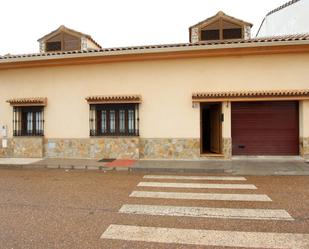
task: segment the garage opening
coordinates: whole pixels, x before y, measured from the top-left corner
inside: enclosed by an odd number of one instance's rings
[[[221,103],[203,103],[205,104],[201,104],[201,154],[220,154],[221,152],[221,138],[222,134],[221,127],[222,120],[221,115]]]
[[[232,102],[232,155],[238,155],[299,155],[299,112],[298,101],[263,101],[259,102]]]

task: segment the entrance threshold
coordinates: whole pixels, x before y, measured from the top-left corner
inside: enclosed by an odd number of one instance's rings
[[[207,157],[212,158],[224,158],[224,155],[222,154],[213,153],[209,152],[211,153],[204,153],[200,154],[200,157],[204,158],[206,157],[209,158]]]

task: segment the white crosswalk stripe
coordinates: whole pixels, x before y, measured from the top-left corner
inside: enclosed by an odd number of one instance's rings
[[[152,179],[157,181],[142,181],[136,186],[141,187],[152,187],[158,190],[160,188],[183,188],[183,192],[161,191],[143,191],[139,190],[131,192],[130,197],[147,199],[152,198],[157,201],[166,199],[171,200],[178,200],[214,201],[218,204],[214,207],[201,206],[163,205],[125,204],[119,209],[119,213],[130,215],[163,216],[186,217],[194,222],[192,218],[199,219],[215,219],[254,220],[258,223],[260,220],[269,221],[281,221],[293,223],[294,219],[286,210],[280,209],[262,209],[254,208],[254,202],[272,202],[272,200],[268,195],[254,193],[257,187],[252,184],[229,183],[198,183],[192,181],[247,181],[246,177],[224,176],[152,175],[145,175],[143,179]],[[101,236],[102,239],[112,239],[128,241],[137,241],[159,243],[170,243],[194,245],[251,248],[282,248],[305,249],[309,249],[309,234],[278,233],[235,231],[211,230],[186,229],[180,228],[156,227],[150,227],[127,225],[118,225],[112,224]],[[224,207],[226,201],[240,202],[247,203],[251,202],[250,208],[230,208]],[[194,189],[215,189],[228,190],[234,190],[234,193],[212,193],[208,190],[207,193],[194,192]],[[236,190],[251,190],[252,193],[235,193]],[[172,182],[166,180],[186,180],[190,182]]]
[[[114,239],[132,241],[154,242],[163,243],[170,243],[185,244],[209,246],[222,246],[233,247],[256,248],[282,248],[305,249],[309,249],[309,234],[275,233],[251,232],[220,231],[214,230],[179,229],[175,228],[145,227],[139,226],[117,225],[110,225],[106,231],[102,234],[101,238],[106,239]]]
[[[190,188],[209,189],[256,189],[258,188],[254,185],[250,184],[212,184],[192,183],[188,183],[160,182],[140,182],[137,186],[150,187],[170,188]]]
[[[260,201],[265,202],[272,201],[267,195],[261,194],[230,194],[208,193],[199,193],[177,192],[165,192],[145,191],[133,191],[130,195],[130,197],[153,198],[173,199],[190,200],[199,200],[232,201]]]
[[[148,215],[173,216],[185,216],[189,217],[212,218],[217,218],[240,219],[265,220],[280,220],[293,221],[294,219],[284,210],[262,209],[246,209],[224,208],[196,207],[173,206],[151,205],[134,205],[126,204],[121,207],[119,211],[121,213],[133,214]]]
[[[248,180],[244,177],[224,176],[187,176],[169,175],[146,175],[142,178],[147,179],[169,179],[174,180],[172,179],[179,180],[210,180],[217,181],[215,180],[222,181],[244,181]]]

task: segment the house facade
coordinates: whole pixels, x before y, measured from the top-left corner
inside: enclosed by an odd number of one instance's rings
[[[218,14],[189,28],[190,43],[103,49],[90,36],[62,27],[39,40],[41,53],[35,54],[0,56],[0,115],[1,135],[0,157],[101,158],[161,159],[188,159],[217,158],[228,159],[233,156],[250,155],[300,156],[305,158],[309,156],[309,35],[297,35],[262,39],[250,37],[251,24],[219,12]]]

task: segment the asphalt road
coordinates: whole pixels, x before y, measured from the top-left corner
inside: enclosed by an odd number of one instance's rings
[[[216,179],[167,179],[143,178],[145,173],[80,171],[20,169],[0,169],[0,249],[19,248],[137,248],[238,248],[239,244],[244,248],[249,248],[260,242],[256,248],[284,248],[291,243],[296,243],[295,248],[309,248],[309,176],[245,176],[245,181],[229,179],[225,181]],[[232,194],[236,197],[247,195],[268,197],[271,201],[210,200],[215,194],[220,197]],[[176,192],[182,199],[164,197],[155,198],[143,197],[130,197],[133,191],[139,194],[156,194],[163,192]],[[186,196],[206,196],[206,199],[188,199],[182,193],[192,193]],[[280,210],[280,214],[267,215],[270,210]],[[283,247],[275,241],[277,237],[284,242]],[[192,174],[175,174],[179,176],[192,176]],[[197,176],[210,176],[205,174],[193,174]],[[265,210],[256,215],[255,210]],[[195,207],[188,210],[183,207]],[[232,208],[237,214],[231,213]]]

